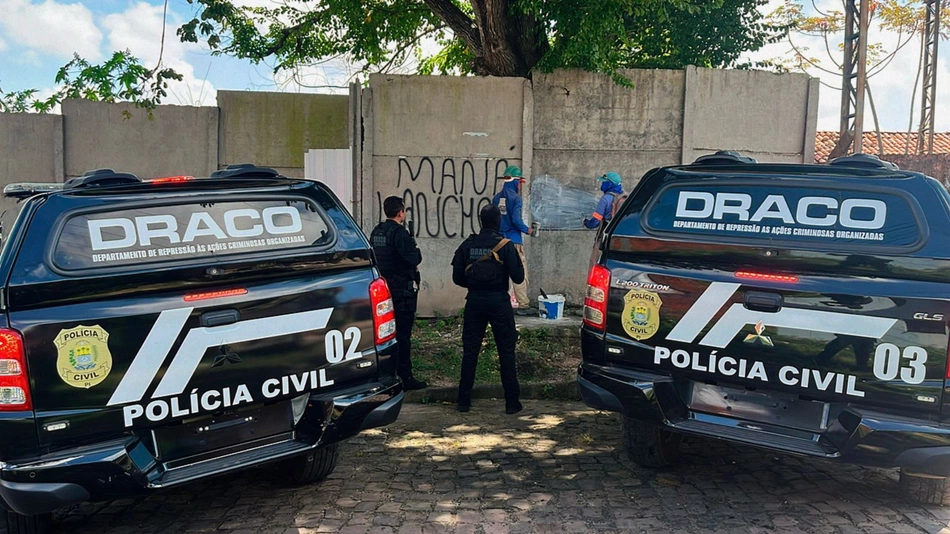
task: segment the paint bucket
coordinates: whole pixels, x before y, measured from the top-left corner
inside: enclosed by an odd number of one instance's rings
[[[542,296],[538,297],[539,317],[554,320],[561,319],[563,315],[565,299],[563,295],[557,294],[553,294],[546,297]]]

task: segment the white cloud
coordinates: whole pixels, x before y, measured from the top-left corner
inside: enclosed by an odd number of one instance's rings
[[[51,0],[40,3],[34,3],[28,0],[4,0],[0,20],[0,25],[9,41],[25,47],[31,51],[55,56],[59,58],[70,58],[74,52],[90,60],[97,60],[101,58],[100,46],[102,39],[102,32],[96,27],[92,12],[80,3],[61,3]]]
[[[112,50],[128,50],[146,66],[150,68],[155,66],[161,57],[162,65],[175,70],[185,78],[181,82],[173,81],[169,83],[169,95],[162,103],[189,105],[214,105],[216,100],[216,92],[212,84],[195,73],[194,66],[186,60],[189,52],[202,50],[200,45],[192,43],[182,43],[175,32],[181,21],[176,20],[170,12],[165,25],[164,48],[162,44],[163,10],[161,5],[155,6],[138,1],[123,12],[107,15],[101,22],[107,33],[107,49]]]

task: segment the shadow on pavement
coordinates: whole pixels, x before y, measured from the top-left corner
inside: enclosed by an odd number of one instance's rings
[[[502,414],[503,401],[475,401],[471,413],[459,414],[452,405],[406,404],[398,422],[387,428],[368,431],[345,443],[336,472],[322,483],[296,488],[284,486],[271,466],[138,499],[130,499],[86,509],[62,522],[63,529],[79,533],[216,531],[221,532],[470,532],[474,533],[517,532],[936,532],[947,525],[950,509],[914,505],[898,498],[896,473],[774,453],[711,440],[693,440],[684,444],[680,465],[666,470],[642,469],[629,461],[621,447],[617,415],[590,410],[576,402],[525,401],[525,411],[513,417]]]

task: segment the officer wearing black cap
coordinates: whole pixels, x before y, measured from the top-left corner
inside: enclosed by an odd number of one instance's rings
[[[413,377],[411,358],[411,335],[417,307],[417,299],[419,276],[418,266],[422,260],[421,253],[413,238],[403,225],[406,219],[405,204],[400,197],[390,196],[383,202],[383,211],[388,219],[375,227],[371,234],[370,239],[381,275],[385,278],[392,294],[395,314],[397,347],[397,373],[403,381],[404,388],[408,390],[422,389],[427,387],[426,383]]]
[[[458,398],[458,411],[469,412],[478,356],[487,325],[491,324],[499,356],[501,377],[505,395],[507,414],[515,414],[523,409],[519,400],[520,392],[515,366],[515,345],[518,337],[508,293],[509,281],[519,285],[524,279],[524,267],[513,243],[501,235],[501,212],[497,206],[487,205],[480,212],[481,232],[466,239],[455,252],[452,262],[454,283],[468,289],[465,308],[462,339],[463,347],[463,356]]]

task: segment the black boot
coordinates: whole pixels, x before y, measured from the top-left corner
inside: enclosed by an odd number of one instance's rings
[[[403,379],[403,385],[405,390],[409,391],[414,390],[418,390],[427,388],[427,383],[423,381],[418,380],[414,377],[411,376],[406,379]]]

